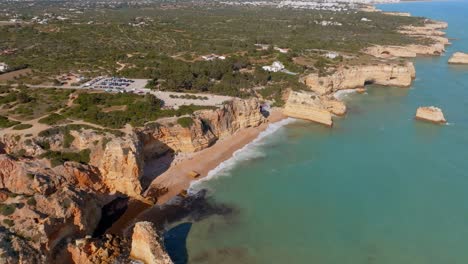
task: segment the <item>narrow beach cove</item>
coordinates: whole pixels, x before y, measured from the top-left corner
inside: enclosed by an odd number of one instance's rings
[[[456,51],[468,51],[468,34],[465,28],[468,3],[444,1],[383,5],[378,8],[390,11],[401,11],[449,22],[448,36],[456,39],[443,56],[414,59],[418,76],[410,89],[386,87],[369,87],[366,95],[350,94],[345,97],[349,110],[347,116],[337,121],[332,129],[302,121],[297,121],[287,125],[245,149],[223,170],[219,170],[208,180],[195,185],[195,189],[209,189],[208,203],[232,208],[207,217],[183,220],[166,234],[167,247],[177,263],[301,263],[340,264],[344,263],[413,264],[467,263],[468,227],[468,195],[466,191],[468,184],[467,164],[468,122],[466,111],[468,104],[468,68],[464,66],[452,66],[447,64],[448,57]],[[442,126],[415,121],[414,116],[417,107],[435,104],[443,109],[450,124]]]

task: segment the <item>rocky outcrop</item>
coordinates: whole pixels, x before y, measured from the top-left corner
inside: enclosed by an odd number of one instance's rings
[[[125,139],[115,138],[106,144],[102,157],[97,162],[95,157],[91,162],[93,164],[99,169],[105,183],[113,192],[121,193],[131,197],[139,197],[142,190],[140,181],[143,171],[144,162],[140,143],[137,139],[136,135],[127,135]]]
[[[326,76],[319,76],[319,74],[310,74],[304,77],[302,80],[310,89],[319,95],[329,94],[341,89],[352,89],[361,88],[367,84],[370,83],[387,86],[400,86],[407,87],[411,85],[412,81],[415,77],[415,70],[414,65],[410,62],[406,62],[401,64],[391,63],[392,62],[373,65],[347,66],[342,66],[336,70],[333,74]]]
[[[197,111],[192,117],[192,125],[185,128],[177,124],[176,120],[171,120],[170,122],[152,123],[137,131],[143,146],[145,157],[149,157],[162,154],[169,151],[189,153],[199,151],[210,146],[218,140],[228,136],[243,128],[257,126],[266,121],[265,117],[259,112],[260,104],[258,100],[253,98],[253,99],[244,100],[236,99],[224,105],[218,109]]]
[[[251,98],[253,99],[244,100],[236,99],[229,103],[224,105],[220,108],[213,111],[203,111],[196,114],[196,115],[210,130],[218,139],[222,139],[233,134],[239,130],[245,128],[258,126],[266,121],[266,120],[260,111],[260,105],[259,100]]]
[[[170,151],[179,152],[195,152],[208,147],[218,140],[234,133],[243,128],[259,125],[266,121],[260,111],[260,102],[254,98],[249,100],[234,100],[218,109],[198,111],[191,116],[193,122],[187,127],[180,126],[175,118],[147,125],[143,128],[123,133],[119,131],[105,130],[82,125],[69,125],[54,127],[41,132],[34,138],[14,133],[3,133],[0,138],[2,150],[5,154],[0,154],[0,225],[8,227],[8,234],[0,230],[0,236],[16,236],[14,245],[0,244],[0,253],[5,248],[10,248],[6,256],[8,263],[22,263],[22,256],[37,254],[48,263],[52,263],[58,254],[63,255],[68,241],[72,241],[93,234],[100,220],[102,207],[117,195],[141,199],[142,186],[140,182],[146,160]],[[108,263],[122,255],[125,250],[109,249],[108,243],[119,244],[113,240],[106,244],[101,242],[85,243],[88,247],[69,246],[68,251],[76,263]],[[156,245],[157,237],[151,240],[149,229],[143,224],[142,229],[137,229],[135,243],[144,245],[151,250],[157,249],[163,262],[149,262],[152,263],[170,263],[162,248]],[[153,261],[157,255],[136,249],[134,254]],[[25,252],[15,253],[16,248],[20,252],[23,241]],[[330,108],[338,108],[331,104]]]
[[[0,155],[0,188],[7,194],[7,198],[3,200],[1,205],[3,213],[0,217],[2,223],[7,223],[11,232],[27,239],[29,245],[36,250],[41,251],[42,257],[50,259],[60,244],[71,238],[87,235],[92,233],[100,220],[101,208],[97,197],[74,186],[69,184],[64,177],[38,162],[26,160],[16,160],[6,155]]]
[[[442,43],[436,43],[428,45],[421,45],[415,44],[404,46],[399,46],[385,45],[383,46],[379,45],[370,47],[365,49],[364,52],[375,57],[382,58],[400,57],[405,58],[413,58],[419,55],[441,55],[445,50],[445,46],[447,42],[448,44],[448,39],[442,38],[444,39],[436,39]],[[436,40],[435,36],[430,38]]]
[[[417,110],[416,115],[416,119],[433,122],[436,123],[445,123],[447,122],[441,109],[433,106],[428,106],[430,107],[419,107]]]
[[[369,47],[363,50],[364,53],[380,58],[400,57],[409,58],[415,57],[419,55],[424,55],[437,56],[443,54],[445,51],[445,45],[451,44],[445,36],[445,32],[439,30],[447,28],[448,24],[445,22],[426,20],[424,26],[405,26],[399,29],[398,32],[416,38],[420,39],[420,42],[428,42],[425,44],[414,44],[398,46],[396,45],[377,45]]]
[[[67,250],[73,263],[82,264],[94,264],[117,263],[129,263],[130,244],[128,240],[114,235],[108,234],[100,238],[95,238],[87,237],[80,239],[78,239],[67,245]]]
[[[332,118],[333,114],[342,115],[346,113],[346,108],[345,104],[339,101],[325,97],[326,96],[322,97],[313,92],[297,92],[294,91],[290,92],[284,108],[283,113],[288,116],[291,117],[308,120],[323,124],[328,126],[332,126],[333,122]]]
[[[457,52],[452,55],[448,62],[451,64],[468,64],[468,54],[466,53]]]
[[[143,150],[145,157],[149,158],[163,154],[169,151],[187,153],[197,152],[208,147],[214,143],[217,139],[215,135],[205,127],[201,120],[196,118],[192,118],[193,124],[189,127],[183,127],[173,120],[173,122],[164,124],[154,123],[148,125],[143,129],[138,132],[141,142],[142,140]]]
[[[146,264],[171,264],[173,263],[170,258],[167,254],[153,224],[149,222],[137,222],[134,228],[132,237],[131,258],[142,261]]]
[[[3,227],[0,227],[0,263],[5,264],[39,264],[46,263],[45,258],[40,252],[31,246],[29,242],[25,239],[20,237]]]
[[[411,15],[411,13],[405,12],[383,12],[384,14],[394,16],[399,16],[410,17]]]

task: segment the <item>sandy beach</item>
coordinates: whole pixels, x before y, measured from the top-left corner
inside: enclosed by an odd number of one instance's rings
[[[231,136],[218,141],[213,146],[188,156],[180,160],[166,171],[157,177],[151,184],[147,191],[154,187],[163,188],[167,188],[168,192],[158,198],[157,204],[160,205],[165,203],[190,187],[191,182],[207,176],[210,171],[214,169],[221,163],[232,157],[235,152],[251,142],[258,137],[261,132],[267,129],[270,124],[280,121],[286,118],[280,109],[273,109],[271,112],[267,122],[257,127],[252,127],[240,130]],[[135,200],[131,200],[125,213],[108,229],[106,233],[117,234],[122,234],[133,222],[136,217],[152,206],[146,202]],[[190,171],[197,171],[200,175],[196,180],[189,176]]]
[[[158,204],[163,204],[184,190],[186,190],[194,179],[189,176],[190,171],[196,171],[201,175],[196,180],[206,177],[210,171],[217,167],[220,163],[232,157],[233,153],[251,142],[272,123],[274,123],[286,118],[280,110],[272,110],[267,122],[257,127],[252,127],[241,130],[229,137],[218,141],[212,146],[194,154],[186,159],[179,162],[176,165],[172,166],[165,172],[159,176],[152,182],[151,186],[164,187],[168,188],[168,192],[162,196],[158,198]]]

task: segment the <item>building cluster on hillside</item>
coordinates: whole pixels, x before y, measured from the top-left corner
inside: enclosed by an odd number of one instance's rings
[[[266,44],[253,44],[260,50],[268,50],[271,46],[272,45]],[[273,46],[273,49],[280,52],[280,53],[284,53],[285,54],[289,52],[289,49],[287,48],[281,48],[277,46]]]
[[[314,23],[318,25],[325,26],[342,26],[343,24],[339,22],[333,21],[324,20],[320,21],[315,20]]]
[[[202,56],[202,60],[203,59],[206,61],[213,61],[217,59],[221,60],[225,60],[226,58],[225,56],[213,54],[208,55]]]
[[[399,0],[317,0],[303,1],[286,0],[282,1],[224,1],[220,2],[221,4],[232,5],[264,6],[268,6],[280,8],[308,9],[314,10],[335,11],[339,12],[358,8],[361,4],[384,3],[393,3],[401,1]]]
[[[148,25],[148,23],[153,22],[153,19],[152,19],[148,17],[136,17],[133,22],[130,22],[129,25],[135,27],[142,27]]]
[[[61,15],[56,15],[52,13],[45,13],[41,16],[36,16],[31,19],[31,22],[34,23],[43,25],[47,24],[51,21],[64,21],[69,20],[69,18]]]

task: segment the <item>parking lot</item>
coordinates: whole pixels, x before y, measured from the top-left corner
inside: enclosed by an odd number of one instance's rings
[[[94,89],[102,89],[108,92],[116,92],[133,91],[144,88],[149,80],[145,79],[132,79],[113,77],[98,77],[86,83],[82,86],[83,88]]]

